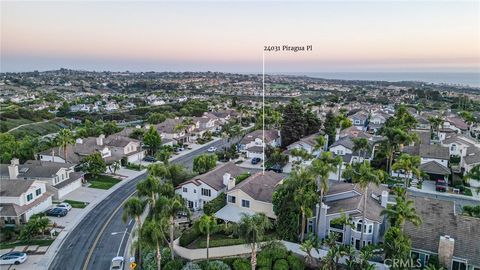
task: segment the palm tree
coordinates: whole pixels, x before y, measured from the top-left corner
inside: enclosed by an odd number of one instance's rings
[[[404,174],[404,184],[405,192],[408,188],[409,180],[410,180],[410,176],[416,176],[418,179],[422,174],[421,170],[418,168],[420,165],[420,157],[418,156],[411,156],[408,154],[403,153],[396,161],[394,165],[393,163],[392,169],[395,171],[402,170]]]
[[[188,212],[188,208],[185,206],[184,199],[180,195],[176,194],[171,197],[164,196],[160,196],[155,206],[156,206],[154,211],[156,215],[162,218],[166,218],[168,220],[169,228],[169,244],[171,252],[171,259],[174,260],[174,248],[173,248],[175,224],[174,219],[177,213],[183,211]]]
[[[321,135],[315,138],[315,140],[314,151],[321,150],[325,150],[325,146],[326,140],[324,136]]]
[[[306,253],[305,259],[307,263],[311,264],[315,264],[315,259],[312,255],[312,250],[317,250],[317,253],[320,247],[320,243],[318,239],[315,235],[311,233],[311,234],[308,235],[306,240],[300,245],[300,250]]]
[[[263,236],[266,230],[270,229],[272,226],[272,224],[264,213],[257,213],[251,216],[243,213],[241,219],[237,226],[238,235],[251,247],[251,270],[256,269],[256,255],[257,243]]]
[[[149,202],[152,207],[152,209],[155,208],[155,204],[157,195],[159,191],[160,183],[160,179],[154,176],[150,175],[146,179],[138,183],[136,188],[139,196],[149,196]]]
[[[149,246],[155,248],[156,252],[157,266],[157,270],[161,270],[161,259],[162,261],[161,252],[161,244],[163,241],[167,242],[165,236],[166,227],[169,227],[165,219],[151,219],[144,223],[142,230],[142,234],[141,237],[144,243]]]
[[[432,127],[433,131],[435,131],[438,138],[439,128],[443,123],[445,121],[442,118],[438,117],[429,117],[428,120],[430,123]]]
[[[68,145],[74,144],[75,142],[73,134],[71,130],[69,129],[62,129],[58,134],[56,137],[56,138],[58,145],[62,147],[64,155],[65,162],[67,162],[67,149]]]
[[[384,149],[387,160],[387,171],[390,175],[395,152],[399,151],[401,145],[409,144],[417,139],[417,135],[414,133],[410,134],[400,128],[395,128],[387,127],[384,128],[382,134],[387,138],[382,142],[383,146],[382,149]]]
[[[206,246],[207,252],[207,264],[208,266],[209,258],[209,253],[210,235],[214,230],[217,224],[216,223],[215,217],[212,215],[203,215],[200,219],[197,224],[198,228],[201,233],[206,235],[207,239],[207,248]]]
[[[354,138],[353,141],[354,144],[353,151],[359,153],[365,162],[365,160],[366,154],[371,148],[367,139],[365,138]]]
[[[302,243],[304,239],[305,234],[306,220],[307,217],[311,217],[313,213],[312,206],[318,202],[318,196],[316,192],[316,188],[314,176],[310,171],[301,168],[293,171],[290,176],[291,182],[293,183],[298,187],[294,196],[294,202],[299,206],[301,214],[301,225],[300,242]]]
[[[413,200],[408,200],[403,196],[396,196],[396,205],[390,208],[385,208],[387,209],[382,210],[381,214],[387,216],[391,224],[396,227],[401,228],[402,233],[404,229],[403,226],[406,220],[418,227],[422,222],[420,217],[416,213],[416,212]]]
[[[363,247],[363,242],[365,227],[363,224],[365,224],[366,216],[366,210],[367,200],[369,196],[368,193],[368,188],[370,184],[378,185],[385,179],[385,175],[384,171],[380,170],[376,170],[371,167],[369,162],[367,161],[363,163],[358,163],[353,166],[349,164],[346,169],[344,173],[344,178],[351,178],[353,183],[358,184],[363,191],[363,198],[364,200],[362,214],[362,219],[361,240],[360,238],[361,247]]]
[[[125,222],[130,218],[134,218],[136,221],[138,225],[139,235],[141,235],[142,224],[141,217],[145,209],[145,202],[143,201],[138,197],[137,196],[133,196],[126,201],[123,206],[123,211],[122,218],[123,222]],[[140,245],[138,247],[139,261],[139,265],[141,268],[141,254]]]
[[[319,193],[319,200],[322,205],[323,201],[324,194],[328,192],[329,182],[328,178],[330,173],[333,173],[337,171],[337,166],[341,166],[342,162],[341,157],[338,156],[334,158],[332,152],[323,152],[320,158],[314,160],[311,165],[310,169],[316,177],[317,192]],[[316,222],[316,229],[319,222],[317,217]]]

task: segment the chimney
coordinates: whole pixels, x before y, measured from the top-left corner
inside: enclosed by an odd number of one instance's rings
[[[102,133],[101,136],[100,134],[96,140],[97,144],[98,145],[100,146],[103,145],[103,141],[105,137],[104,133],[103,135]]]
[[[453,257],[455,240],[446,234],[445,236],[440,236],[440,239],[438,249],[438,258],[441,266],[447,267],[447,269],[451,270],[452,261]]]
[[[228,190],[232,189],[235,185],[235,179],[231,177],[231,174],[229,173],[225,173],[223,176],[223,183],[226,187],[227,191]]]
[[[340,128],[336,128],[335,139],[335,141],[338,141],[340,139],[340,135],[341,129]]]
[[[385,208],[387,207],[388,199],[389,194],[388,191],[382,191],[381,196],[381,205],[384,209]]]
[[[11,165],[8,166],[9,178],[12,179],[17,179],[17,178],[19,174],[18,166],[19,164],[19,160],[17,158],[13,158],[11,161]]]

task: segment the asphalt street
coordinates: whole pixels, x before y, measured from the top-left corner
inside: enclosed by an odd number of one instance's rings
[[[50,267],[51,270],[109,269],[110,265],[111,259],[119,254],[122,256],[125,252],[126,243],[134,223],[129,221],[125,223],[122,220],[122,203],[135,192],[136,184],[147,177],[145,173],[127,183],[119,188],[88,213],[63,242]],[[194,157],[207,151],[209,147],[214,146],[220,149],[238,142],[241,138],[236,138],[229,140],[223,139],[213,143],[208,144],[189,153],[175,159],[172,163],[177,163],[191,169]],[[127,264],[129,258],[125,258]],[[126,234],[125,238],[122,234]]]

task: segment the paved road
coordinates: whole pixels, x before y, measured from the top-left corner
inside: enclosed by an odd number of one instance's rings
[[[67,269],[71,270],[90,269],[109,269],[111,259],[119,253],[121,257],[125,252],[126,241],[133,226],[134,222],[122,223],[122,203],[131,195],[135,192],[136,184],[147,176],[144,174],[127,183],[118,189],[88,213],[72,232],[68,236],[62,244],[50,267],[53,270],[62,270]],[[205,152],[209,147],[214,146],[220,148],[239,142],[240,138],[236,138],[229,141],[224,139],[208,144],[189,153],[175,159],[172,163],[178,163],[192,169],[193,158]],[[125,231],[127,235],[122,243],[122,238]],[[90,252],[91,255],[86,266],[85,264]]]

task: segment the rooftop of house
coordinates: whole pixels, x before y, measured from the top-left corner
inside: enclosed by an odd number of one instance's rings
[[[480,163],[480,149],[476,147],[469,147],[467,150],[466,156],[463,158],[465,163],[469,165],[474,164]]]
[[[182,124],[183,120],[180,118],[169,118],[171,119],[167,119],[163,122],[155,126],[157,130],[161,133],[168,133],[170,134],[178,132],[176,129],[177,126]]]
[[[223,176],[228,173],[234,178],[244,173],[248,171],[247,170],[239,167],[232,162],[228,162],[221,165],[204,174],[199,175],[177,186],[177,189],[186,184],[192,183],[198,186],[202,183],[204,183],[209,186],[218,191],[226,187],[223,182]]]
[[[124,147],[128,145],[129,143],[133,142],[138,144],[141,142],[139,141],[125,136],[115,135],[109,135],[105,140],[105,145],[115,147]]]
[[[429,161],[429,162],[421,164],[419,167],[419,169],[426,173],[432,174],[443,175],[449,175],[451,174],[450,169],[442,165],[437,162],[433,161]]]
[[[63,168],[68,169],[74,165],[69,164],[54,162],[38,161],[30,160],[22,164],[18,165],[18,174],[17,178],[48,178],[53,177],[57,174],[59,170]],[[10,178],[8,167],[11,165],[7,164],[0,164],[0,178]]]
[[[240,144],[247,144],[253,141],[255,141],[255,139],[262,139],[263,137],[263,130],[256,130],[248,134],[246,134],[240,142]],[[280,136],[279,131],[277,130],[265,130],[265,143],[269,143],[279,138]]]
[[[480,266],[480,235],[480,219],[461,215],[455,213],[455,206],[453,201],[438,200],[433,198],[419,197],[413,196],[409,198],[414,200],[416,212],[422,218],[422,224],[417,227],[409,222],[406,222],[404,226],[405,233],[411,238],[413,248],[421,249],[435,253],[438,253],[438,248],[440,236],[448,235],[455,240],[454,252],[453,254],[455,257],[467,259],[472,265]]]
[[[286,176],[282,174],[276,173],[272,171],[266,171],[265,173],[259,172],[249,177],[233,188],[232,190],[241,190],[257,201],[267,202],[272,203],[272,196],[275,189],[281,182]]]
[[[451,134],[447,134],[442,142],[442,144],[450,144],[454,143],[461,144],[468,146],[473,146],[477,143],[468,138],[463,135],[453,133]]]
[[[458,128],[462,130],[467,130],[469,126],[462,118],[454,116],[450,117],[447,117],[445,121],[448,122]]]
[[[0,196],[5,197],[17,197],[26,192],[35,182],[34,180],[1,180],[0,183],[1,188],[0,191]]]
[[[328,207],[328,213],[331,214],[340,213],[350,211],[357,212],[353,216],[360,215],[363,213],[364,197],[364,192],[358,184],[354,184],[341,182],[332,182],[332,183],[325,197],[325,203]],[[380,205],[381,195],[383,191],[388,191],[384,186],[375,186],[374,184],[370,184],[368,190],[366,210],[366,215],[367,219],[381,223],[382,223],[384,218],[381,214],[381,212],[384,208]],[[333,196],[348,192],[351,196],[342,196],[337,199]]]
[[[421,144],[419,148],[419,153],[420,157],[425,158],[431,158],[438,159],[449,160],[450,156],[449,153],[449,149],[450,148],[439,145],[433,145]]]
[[[316,144],[316,139],[317,137],[323,135],[319,133],[316,133],[302,138],[298,141],[293,143],[286,147],[289,148],[292,146],[297,145],[300,143],[309,145],[312,147],[314,147]]]

